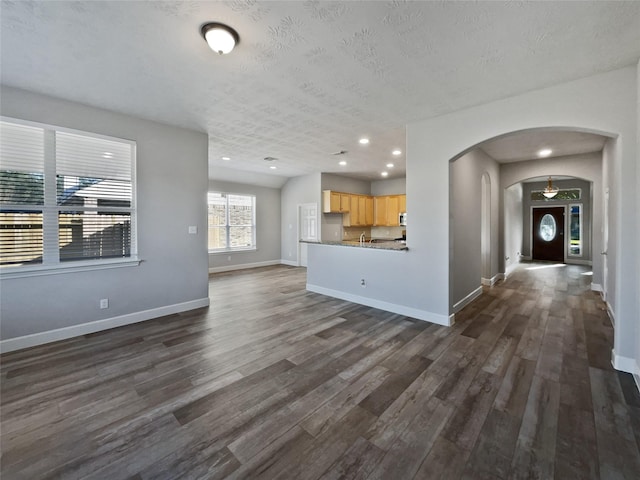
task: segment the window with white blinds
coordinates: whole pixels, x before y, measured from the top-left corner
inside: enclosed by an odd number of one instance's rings
[[[0,266],[51,265],[74,261],[135,257],[135,204],[134,200],[135,142],[4,118],[0,122]]]
[[[209,231],[208,240],[209,250],[213,252],[218,251],[227,251],[256,249],[256,198],[252,195],[243,195],[214,192],[208,192],[208,227]]]

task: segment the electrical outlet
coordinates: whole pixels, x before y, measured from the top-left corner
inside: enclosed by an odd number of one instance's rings
[[[109,302],[108,298],[104,298],[106,299],[101,299],[99,305],[101,310],[102,309],[107,309],[109,306]]]
[[[363,278],[360,280],[360,284],[362,288],[366,288],[366,282],[364,278]]]

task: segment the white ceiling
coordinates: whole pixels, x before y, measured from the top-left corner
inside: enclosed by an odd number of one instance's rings
[[[389,178],[404,175],[405,125],[410,122],[637,63],[640,53],[640,2],[322,2],[318,1],[278,2],[232,0],[225,2],[167,1],[1,2],[1,79],[4,84],[180,126],[209,132],[210,176],[243,182],[249,170],[252,182],[280,186],[286,177],[315,172],[341,172],[376,180],[387,161],[395,162]],[[210,51],[199,32],[200,25],[211,20],[226,23],[239,31],[240,44],[230,55],[219,56]],[[346,150],[347,167],[339,167],[333,152]],[[277,170],[269,171],[265,156],[277,157]],[[362,135],[372,139],[367,147],[356,143]],[[392,160],[391,149],[401,147],[403,155]]]
[[[482,143],[479,147],[488,155],[500,163],[510,163],[538,158],[538,152],[543,149],[549,149],[553,152],[545,158],[552,158],[578,154],[583,154],[602,151],[607,138],[601,135],[582,132],[559,130],[532,130],[515,133]]]

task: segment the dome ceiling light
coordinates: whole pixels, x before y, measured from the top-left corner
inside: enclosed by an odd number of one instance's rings
[[[239,35],[235,30],[228,26],[220,23],[206,23],[201,28],[201,34],[213,51],[221,55],[230,53],[239,41]]]

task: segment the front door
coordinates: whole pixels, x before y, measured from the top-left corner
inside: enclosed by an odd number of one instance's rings
[[[564,207],[543,207],[533,209],[532,241],[533,249],[532,260],[540,260],[564,262],[564,247],[565,243],[564,236]]]

